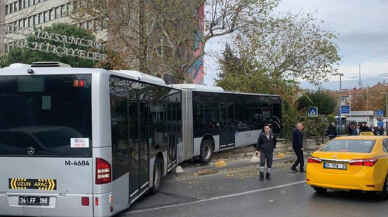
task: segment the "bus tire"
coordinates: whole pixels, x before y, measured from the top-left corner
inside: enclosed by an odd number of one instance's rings
[[[206,138],[202,141],[200,151],[200,160],[202,163],[206,163],[206,164],[210,162],[213,154],[214,148],[214,143],[212,139],[210,138]]]
[[[152,187],[151,192],[151,193],[155,194],[155,193],[159,192],[160,188],[161,179],[162,175],[162,170],[163,162],[160,157],[157,157],[154,164],[153,179]]]

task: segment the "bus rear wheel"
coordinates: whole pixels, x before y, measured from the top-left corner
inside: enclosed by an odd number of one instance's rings
[[[159,156],[155,161],[153,175],[153,185],[151,191],[154,194],[158,192],[159,192],[160,188],[161,179],[162,175],[162,161]]]
[[[200,152],[200,161],[204,163],[209,163],[212,157],[213,153],[213,146],[214,148],[213,140],[209,138],[202,140],[202,142]]]

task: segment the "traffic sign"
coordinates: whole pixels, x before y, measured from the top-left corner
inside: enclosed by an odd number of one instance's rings
[[[350,106],[348,105],[342,105],[341,108],[341,114],[350,114]]]
[[[380,117],[384,116],[384,111],[380,109],[381,110],[379,110],[376,112],[377,116],[381,116]]]
[[[308,111],[308,117],[318,117],[318,107],[310,107]]]

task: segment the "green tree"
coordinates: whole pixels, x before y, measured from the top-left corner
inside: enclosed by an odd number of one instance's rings
[[[227,43],[225,49],[223,53],[223,58],[219,60],[221,71],[216,80],[216,85],[225,88],[223,89],[242,92],[248,92],[273,93],[274,91],[270,84],[274,83],[265,75],[265,71],[261,68],[257,68],[252,64],[249,56],[238,57]]]
[[[31,64],[32,62],[47,61],[55,61],[64,63],[69,65],[73,67],[81,67],[90,68],[95,66],[96,61],[81,58],[77,57],[65,56],[59,56],[52,53],[48,53],[39,51],[32,50],[25,48],[14,48],[5,56],[4,65],[9,65],[13,63],[20,63]],[[53,33],[80,38],[91,40],[95,40],[95,36],[86,30],[80,28],[74,25],[68,24],[53,24],[52,26],[44,28],[43,31]],[[44,40],[40,39],[36,39],[33,35],[27,37],[27,42],[46,42],[52,44],[56,46],[63,46],[63,43]],[[75,45],[65,45],[66,48],[70,48],[84,50],[88,50],[88,48],[83,47]]]
[[[337,102],[335,98],[327,92],[319,90],[315,92],[309,92],[305,94],[297,100],[297,106],[299,111],[305,112],[307,111],[309,107],[314,106],[318,107],[319,114],[325,115],[329,115],[334,113],[337,105]]]
[[[316,144],[319,145],[324,141],[324,137],[326,136],[327,129],[329,125],[328,117],[324,115],[320,115],[320,116],[313,118],[309,118],[305,116],[303,121],[305,128],[305,132],[306,136],[314,139]]]
[[[254,60],[254,57],[247,55],[243,55],[237,56],[237,52],[235,51],[227,44],[223,53],[223,57],[219,60],[221,72],[216,80],[216,85],[222,87],[226,90],[244,92],[279,94],[283,100],[282,113],[282,123],[283,129],[282,133],[285,138],[291,138],[291,130],[299,120],[300,115],[297,110],[295,98],[299,89],[296,82],[292,80],[280,79],[275,80],[271,78],[263,67],[253,64]]]
[[[325,30],[319,25],[319,21],[314,18],[310,15],[289,15],[281,18],[275,17],[271,17],[264,21],[253,21],[254,24],[243,30],[235,39],[234,45],[237,49],[239,56],[251,56],[250,64],[252,64],[259,68],[263,68],[271,79],[277,80],[280,79],[302,79],[315,84],[318,84],[327,79],[328,75],[336,71],[340,59],[335,42],[336,36],[334,33]]]

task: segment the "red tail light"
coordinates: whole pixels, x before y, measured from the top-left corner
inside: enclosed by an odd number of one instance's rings
[[[89,206],[89,197],[82,197],[81,200],[81,205],[84,206]]]
[[[309,157],[308,159],[308,163],[320,163],[323,161],[321,159],[313,157]]]
[[[350,161],[350,165],[355,166],[361,166],[372,167],[377,163],[377,159],[371,158],[373,159],[358,159],[352,160]]]
[[[106,184],[111,182],[111,166],[108,162],[103,159],[99,158],[96,158],[96,184]]]

